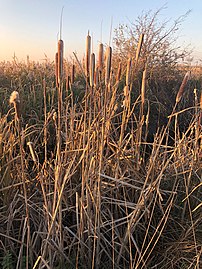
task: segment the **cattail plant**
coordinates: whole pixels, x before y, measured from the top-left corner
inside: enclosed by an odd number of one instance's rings
[[[145,92],[146,78],[146,74],[147,72],[145,67],[145,71],[144,69],[142,78],[141,93],[141,100],[142,106],[144,106],[145,100]]]
[[[105,74],[105,85],[107,86],[109,84],[111,71],[111,67],[112,53],[112,48],[109,46],[108,45],[106,52],[106,60],[105,69],[106,67]]]
[[[185,87],[187,84],[188,80],[189,80],[191,75],[191,71],[188,71],[185,75],[182,82],[177,95],[176,98],[176,104],[179,103],[182,97]]]
[[[20,110],[20,99],[18,91],[13,91],[10,97],[10,101],[9,99],[10,104],[13,104],[14,106],[15,112],[15,116],[18,121],[19,121],[21,113]]]
[[[92,53],[90,59],[90,86],[93,87],[94,87],[94,82],[95,68],[95,55],[96,54]]]
[[[71,83],[73,84],[75,80],[75,66],[73,62],[71,72]]]
[[[60,39],[58,42],[58,81],[60,85],[62,80],[63,74],[63,58],[64,44],[63,40]]]
[[[99,72],[99,67],[96,67],[95,73],[94,76],[94,80],[96,88],[100,87],[99,86],[99,74],[100,70]]]
[[[116,78],[116,83],[118,83],[120,81],[121,77],[122,68],[122,64],[120,61],[119,64]]]
[[[131,78],[132,68],[132,58],[130,57],[127,62],[127,66],[126,77],[126,86],[130,86],[131,82]]]
[[[135,63],[137,64],[140,54],[144,39],[144,34],[142,33],[139,38],[138,44],[136,52]]]
[[[56,82],[56,86],[57,88],[59,84],[58,71],[58,52],[56,52],[55,57],[55,72]]]
[[[103,64],[104,52],[104,48],[102,43],[99,44],[98,57],[98,67],[100,72],[101,72],[103,68]]]
[[[37,160],[38,160],[36,153],[34,149],[34,146],[32,142],[27,142],[27,144],[29,148],[32,159],[34,162],[35,163],[37,164]]]
[[[88,81],[89,76],[90,64],[91,46],[91,36],[89,35],[89,31],[88,34],[86,38],[86,50],[85,65],[85,74]]]

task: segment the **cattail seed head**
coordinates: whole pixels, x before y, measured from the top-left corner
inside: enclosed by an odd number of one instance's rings
[[[95,72],[94,79],[96,87],[97,89],[99,86],[99,74],[100,70],[99,72],[99,67],[97,67]]]
[[[116,78],[116,82],[119,82],[120,81],[122,68],[122,64],[120,61],[119,64]]]
[[[139,38],[138,44],[136,52],[136,57],[135,60],[137,64],[139,58],[142,46],[144,39],[144,34],[142,33]]]
[[[176,103],[180,102],[181,99],[186,85],[188,81],[189,80],[191,75],[191,71],[188,71],[185,75],[182,82],[177,95],[176,98]]]
[[[33,161],[36,162],[37,162],[37,157],[35,152],[34,147],[32,142],[27,142],[27,144],[29,148],[32,158]]]
[[[112,49],[109,45],[109,47],[107,47],[106,54],[106,60],[105,69],[106,67],[105,74],[105,85],[107,86],[110,80],[111,66],[112,53]]]
[[[127,62],[127,66],[126,77],[126,86],[129,86],[131,82],[131,75],[132,71],[131,73],[132,69],[132,58],[130,57]]]
[[[75,66],[76,65],[72,64],[71,75],[71,83],[74,83],[75,79]]]
[[[89,77],[90,63],[91,47],[91,36],[89,35],[89,31],[88,34],[86,38],[86,51],[85,66],[85,73],[87,78]]]
[[[64,44],[63,40],[59,40],[58,43],[58,81],[60,84],[63,76],[63,58]]]
[[[98,59],[98,66],[100,70],[101,72],[103,68],[103,64],[104,52],[104,48],[102,43],[99,44]]]
[[[90,63],[90,86],[93,87],[94,85],[94,81],[95,67],[95,54],[93,53],[91,54]]]
[[[142,78],[141,93],[141,100],[143,106],[145,102],[145,93],[146,79],[146,74],[147,72],[145,67],[145,71],[144,69]]]
[[[14,105],[14,106],[16,118],[19,120],[20,118],[20,113],[21,115],[20,110],[20,99],[18,91],[13,91],[11,94],[9,102],[11,102],[9,103]]]
[[[58,75],[59,75],[58,68],[58,52],[56,52],[55,57],[55,72],[56,82],[56,86],[57,88],[59,84],[59,80]]]

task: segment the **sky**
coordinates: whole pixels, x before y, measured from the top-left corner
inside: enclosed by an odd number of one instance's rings
[[[133,0],[41,0],[0,0],[0,8],[1,12],[0,21],[0,61],[6,60],[11,61],[14,55],[20,60],[25,60],[28,54],[30,59],[38,61],[43,60],[46,56],[53,61],[57,46],[57,41],[59,37],[60,22],[61,12],[63,7],[62,30],[62,36],[65,46],[65,57],[71,57],[75,51],[80,56],[84,54],[86,36],[89,30],[93,40],[93,48],[96,53],[97,45],[101,40],[104,44],[109,43],[110,37],[110,29],[112,29],[112,36],[113,38],[114,28],[117,28],[120,23],[129,23],[136,20],[139,15],[150,10],[155,11],[164,6],[160,14],[159,19],[173,21],[191,9],[191,12],[182,24],[179,31],[179,41],[181,46],[190,45],[193,49],[193,55],[196,61],[202,59],[202,0],[145,0],[141,1]]]

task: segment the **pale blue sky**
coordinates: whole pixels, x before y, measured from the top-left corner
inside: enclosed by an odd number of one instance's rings
[[[0,0],[0,8],[1,12],[0,21],[0,60],[11,60],[15,52],[19,60],[25,59],[28,54],[32,60],[39,60],[43,59],[45,54],[52,60],[54,57],[57,46],[57,40],[59,29],[60,13],[64,5],[63,18],[63,26],[62,37],[65,43],[65,56],[72,55],[73,50],[77,52],[81,55],[85,50],[85,40],[88,29],[93,36],[94,50],[96,51],[98,42],[101,38],[101,22],[102,24],[102,40],[104,44],[109,42],[111,19],[113,16],[113,28],[117,27],[119,23],[127,23],[128,19],[132,21],[136,19],[143,11],[152,10],[156,10],[166,4],[166,9],[162,10],[160,18],[163,20],[169,19],[174,20],[188,11],[192,10],[189,15],[183,23],[180,30],[180,43],[190,44],[194,47],[194,51],[193,55],[198,59],[202,59],[202,0],[145,0],[141,1],[133,0],[46,0]]]

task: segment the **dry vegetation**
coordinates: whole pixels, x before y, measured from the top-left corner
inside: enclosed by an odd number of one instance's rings
[[[86,56],[83,65],[76,57],[73,65],[63,59],[63,41],[59,40],[55,64],[45,61],[42,65],[32,62],[20,63],[14,58],[13,63],[1,63],[0,70],[1,75],[0,142],[0,260],[2,268],[175,268],[202,268],[202,215],[201,211],[202,153],[201,127],[202,121],[202,103],[200,77],[195,79],[183,70],[177,70],[175,80],[166,81],[170,92],[165,104],[160,103],[157,96],[151,97],[150,88],[158,83],[153,81],[150,74],[151,67],[147,62],[142,69],[141,51],[144,35],[140,35],[136,53],[128,58],[126,63],[112,61],[112,48],[99,45],[98,63],[95,59],[95,54],[91,52],[91,37],[87,35]],[[10,100],[12,107],[8,107],[9,97],[13,90],[17,90]],[[164,119],[160,118],[163,106]],[[137,68],[140,61],[141,68]]]

